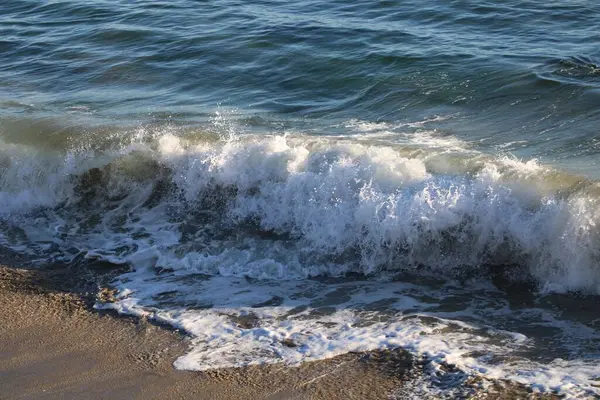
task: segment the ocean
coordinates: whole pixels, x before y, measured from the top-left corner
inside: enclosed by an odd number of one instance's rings
[[[176,369],[203,370],[266,363],[296,364],[352,352],[397,348],[408,349],[424,368],[413,389],[414,397],[456,398],[466,380],[509,381],[528,386],[531,391],[582,399],[600,395],[600,3],[587,0],[324,1],[320,0],[279,1],[14,0],[0,3],[0,254],[35,268],[56,264],[114,270],[115,301],[96,305],[171,325],[191,335],[190,352],[175,362]]]

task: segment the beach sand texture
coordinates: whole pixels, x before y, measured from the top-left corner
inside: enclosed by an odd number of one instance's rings
[[[51,269],[38,271],[0,267],[0,399],[208,399],[223,400],[246,399],[365,399],[414,398],[409,381],[419,375],[409,354],[401,350],[363,354],[348,354],[327,360],[305,363],[297,368],[279,364],[213,371],[203,373],[174,370],[172,362],[187,350],[185,334],[168,328],[156,326],[146,321],[94,311],[95,294],[67,290],[64,271]],[[508,399],[513,398],[533,398],[524,388],[499,384],[480,391],[475,387],[464,389],[468,398]]]
[[[330,360],[305,364],[296,369],[280,365],[224,370],[202,373],[177,371],[171,366],[174,359],[186,350],[185,337],[179,332],[155,326],[145,321],[94,312],[91,308],[94,300],[84,294],[72,293],[57,290],[52,274],[1,267],[0,275],[0,398],[11,399],[126,399],[130,398],[177,399],[321,399],[341,398],[372,399],[384,398],[396,388],[401,386],[402,377],[410,363],[409,357],[403,353],[366,362],[364,355],[347,355]]]
[[[180,371],[173,369],[172,362],[186,351],[186,336],[180,332],[141,320],[93,311],[95,295],[88,292],[67,290],[64,272],[59,269],[31,270],[0,267],[0,399],[213,399],[218,400],[253,399],[368,399],[411,398],[410,380],[418,376],[416,365],[408,353],[401,350],[363,354],[348,354],[331,359],[303,364],[297,368],[280,364],[211,371],[205,373]],[[473,387],[464,391],[468,398],[529,398],[534,395],[521,388],[497,384],[484,391]]]

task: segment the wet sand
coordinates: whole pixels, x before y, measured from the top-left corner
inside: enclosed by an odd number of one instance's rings
[[[63,271],[44,270],[38,271],[0,267],[0,398],[13,399],[216,399],[369,399],[410,398],[409,382],[416,376],[416,364],[409,354],[400,350],[362,354],[348,354],[329,360],[307,363],[297,367],[274,365],[210,371],[205,373],[178,371],[173,368],[172,362],[187,349],[187,338],[182,333],[141,320],[93,311],[95,293],[78,290],[65,290],[69,286],[75,287]],[[532,395],[522,388],[488,390],[483,391],[472,389],[469,398],[527,398]]]

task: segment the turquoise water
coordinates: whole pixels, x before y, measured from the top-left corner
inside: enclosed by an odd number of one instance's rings
[[[298,363],[349,352],[403,346],[422,362],[423,377],[414,388],[415,397],[459,397],[471,376],[519,382],[540,391],[582,398],[598,395],[600,326],[596,306],[600,292],[600,5],[590,1],[352,1],[151,1],[22,1],[0,3],[0,248],[3,256],[18,256],[32,266],[60,263],[97,268],[118,265],[129,271],[115,278],[119,301],[109,306],[120,312],[154,318],[186,330],[193,337],[190,352],[175,363],[178,368],[197,370],[271,362]],[[254,322],[239,325],[240,316]]]

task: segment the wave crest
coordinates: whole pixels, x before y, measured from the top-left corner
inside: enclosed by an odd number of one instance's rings
[[[30,151],[27,156],[10,158],[2,175],[3,218],[9,226],[23,228],[29,243],[18,242],[5,230],[2,241],[6,247],[48,252],[56,259],[70,259],[75,251],[138,267],[149,266],[195,269],[203,273],[234,274],[275,278],[295,278],[314,274],[377,273],[384,271],[423,271],[450,276],[488,273],[490,269],[518,265],[543,288],[554,291],[573,290],[600,293],[600,274],[596,266],[600,258],[598,185],[547,168],[532,161],[525,163],[509,158],[493,158],[467,150],[424,149],[418,136],[398,146],[385,146],[364,141],[302,136],[246,136],[220,141],[188,140],[171,131],[158,135],[139,135],[128,144],[109,151],[45,155]]]

